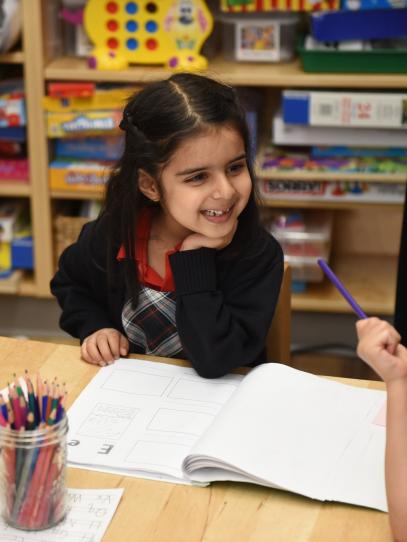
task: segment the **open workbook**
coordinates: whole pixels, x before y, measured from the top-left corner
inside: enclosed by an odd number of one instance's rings
[[[180,483],[204,485],[219,480],[248,482],[290,491],[315,499],[337,501],[386,510],[384,474],[385,427],[374,422],[385,402],[385,392],[349,386],[279,364],[269,363],[256,367],[247,376],[230,375],[214,380],[201,379],[193,369],[135,359],[121,359],[114,364],[101,369],[79,396],[69,411],[68,462],[72,466]]]

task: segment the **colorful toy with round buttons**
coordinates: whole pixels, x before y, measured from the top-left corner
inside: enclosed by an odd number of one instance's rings
[[[213,19],[211,14],[203,0],[88,0],[84,12],[84,29],[95,47],[87,62],[91,68],[113,70],[125,69],[130,64],[163,64],[175,70],[199,70],[207,67],[207,59],[200,54],[201,47],[211,32],[213,25]]]

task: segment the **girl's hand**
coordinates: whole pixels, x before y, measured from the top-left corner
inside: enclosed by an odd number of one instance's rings
[[[103,328],[88,336],[83,342],[81,346],[81,353],[82,359],[86,362],[103,366],[111,364],[121,356],[127,355],[129,348],[129,344],[127,338],[117,330],[112,328]]]
[[[236,220],[231,231],[229,233],[222,237],[211,238],[198,233],[192,234],[185,238],[182,244],[180,251],[193,250],[205,247],[220,250],[224,248],[230,244],[235,234],[238,225],[238,221]]]
[[[401,338],[395,328],[385,321],[375,318],[369,318],[367,319],[359,320],[356,325],[359,341],[357,349],[358,356],[368,363],[386,383],[396,380],[407,380],[407,350],[403,345],[399,344]]]

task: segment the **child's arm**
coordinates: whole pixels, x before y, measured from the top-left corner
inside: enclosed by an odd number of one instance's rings
[[[357,330],[359,339],[358,350],[358,355],[372,367],[386,383],[388,396],[387,401],[386,470],[386,484],[390,521],[394,537],[398,541],[407,541],[407,349],[399,343],[400,337],[395,329],[389,324],[376,318],[357,321]]]
[[[85,225],[76,243],[66,249],[59,260],[58,270],[51,282],[51,291],[55,295],[62,310],[60,321],[61,328],[80,340],[82,344],[99,331],[113,329],[122,332],[121,320],[116,316],[120,314],[119,310],[114,310],[113,302],[121,307],[122,302],[121,298],[123,293],[118,285],[120,281],[115,282],[116,292],[110,292],[107,278],[106,239],[106,233],[103,223],[96,221]],[[100,361],[99,357],[95,354],[92,341],[82,349],[82,354],[85,360],[95,363]],[[106,350],[103,344],[105,335],[101,335],[101,349]],[[118,349],[113,345],[113,355]],[[115,272],[117,272],[117,263],[113,262],[116,267]],[[110,361],[102,356],[104,361]]]
[[[215,378],[225,375],[234,368],[244,366],[257,361],[266,361],[265,357],[261,357],[264,349],[266,337],[277,302],[283,273],[283,257],[281,248],[276,241],[265,232],[259,231],[259,236],[246,253],[231,259],[223,259],[220,251],[208,248],[182,251],[171,255],[170,260],[176,286],[176,320],[179,335],[187,357],[200,375],[207,378]]]

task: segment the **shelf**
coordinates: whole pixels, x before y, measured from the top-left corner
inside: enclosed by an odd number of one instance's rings
[[[257,178],[264,179],[278,180],[313,181],[352,181],[369,182],[392,183],[407,183],[407,173],[353,173],[341,172],[335,173],[331,172],[311,171],[279,171],[275,170],[269,171],[259,168],[255,168]]]
[[[0,181],[0,197],[4,196],[11,197],[20,197],[24,196],[29,197],[31,194],[31,188],[30,184],[26,183],[16,182],[6,182]]]
[[[379,256],[348,255],[346,256],[338,256],[332,265],[334,271],[361,307],[364,312],[369,315],[394,315],[395,289],[397,270],[397,258],[390,256]],[[309,284],[306,292],[292,295],[292,309],[298,311],[352,313],[352,310],[333,285],[327,279],[321,284]]]
[[[85,200],[96,199],[98,200],[104,198],[104,191],[102,186],[101,190],[96,192],[97,191],[91,190],[87,191],[83,190],[54,190],[56,189],[51,190],[51,197],[55,199],[66,199]]]
[[[303,72],[298,60],[292,62],[279,64],[247,63],[225,60],[221,58],[216,58],[210,62],[207,73],[236,86],[242,85],[293,88],[298,87],[309,88],[324,87],[349,88],[371,88],[394,89],[407,87],[407,74],[317,74]],[[134,66],[124,70],[117,71],[88,69],[86,60],[74,57],[60,57],[48,63],[45,69],[45,78],[49,80],[75,80],[125,82],[132,83],[145,83],[169,77],[173,72],[163,67],[151,66]]]
[[[8,64],[21,64],[25,61],[25,56],[23,52],[21,51],[14,51],[12,52],[4,53],[0,54],[0,65],[1,63]]]
[[[0,295],[4,294],[8,294],[26,296],[36,296],[36,285],[32,275],[30,274],[26,274],[21,270],[17,270],[12,273],[12,275],[6,279],[0,279]]]
[[[32,297],[37,295],[37,291],[35,282],[33,277],[29,275],[24,275],[19,285],[18,294],[18,295],[23,296]]]
[[[260,196],[259,203],[262,207],[281,208],[327,209],[336,210],[334,209],[345,210],[373,208],[382,209],[386,207],[393,209],[401,209],[404,203],[388,203],[376,202],[372,203],[359,201],[323,201],[301,200],[296,200],[280,199],[272,197],[269,199],[262,199]]]

